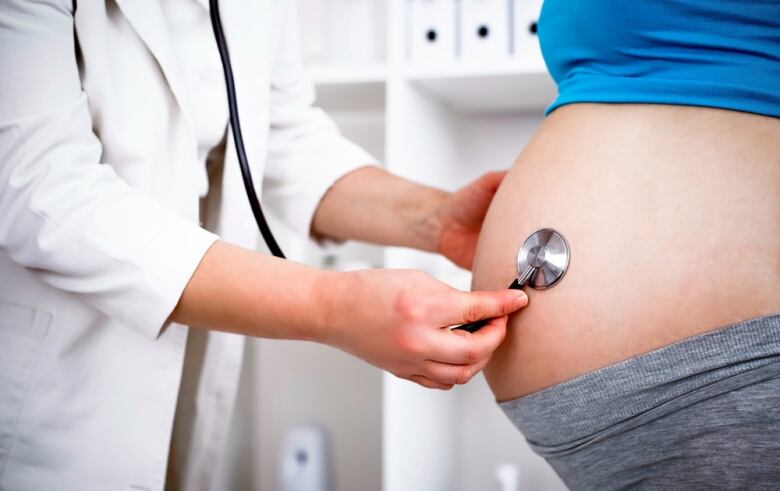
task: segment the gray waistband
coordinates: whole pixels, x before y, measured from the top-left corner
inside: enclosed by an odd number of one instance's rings
[[[565,451],[607,431],[612,427],[642,416],[646,419],[653,410],[674,404],[675,400],[690,396],[694,391],[703,392],[697,397],[712,397],[704,393],[725,390],[739,378],[739,384],[747,384],[753,378],[761,379],[780,374],[780,313],[736,324],[690,338],[614,365],[609,366],[526,396],[499,404],[502,409],[533,446],[554,451]]]

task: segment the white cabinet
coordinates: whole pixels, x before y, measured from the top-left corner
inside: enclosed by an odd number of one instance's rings
[[[520,489],[543,490],[566,489],[545,462],[531,452],[524,440],[496,406],[482,376],[449,392],[429,391],[379,371],[340,352],[313,345],[270,341],[256,344],[249,366],[250,418],[257,446],[255,459],[263,462],[258,468],[271,473],[282,433],[293,424],[316,421],[331,433],[336,489],[382,489],[386,491],[463,491],[500,489],[494,473],[504,464],[518,466]],[[407,178],[448,189],[457,188],[486,171],[510,167],[541,121],[544,109],[555,97],[555,86],[538,63],[525,63],[522,58],[471,61],[450,59],[420,64],[409,61],[407,40],[410,0],[366,0],[381,9],[383,22],[373,30],[373,45],[384,47],[370,63],[320,63],[309,70],[317,86],[319,104],[332,115],[344,133],[384,160],[388,169]],[[351,244],[339,251],[325,253],[310,245],[298,248],[297,257],[320,265],[329,254],[328,264],[347,265],[358,263],[421,269],[462,289],[469,288],[470,275],[434,255],[398,248],[382,249]],[[254,481],[258,489],[273,489],[274,476],[260,476]],[[308,3],[323,0],[300,0],[302,12]],[[335,57],[316,55],[317,62]]]

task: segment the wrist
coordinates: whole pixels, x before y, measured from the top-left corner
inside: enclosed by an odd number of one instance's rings
[[[312,315],[309,323],[310,327],[306,334],[306,340],[313,341],[324,344],[333,345],[338,335],[338,331],[342,323],[339,313],[343,310],[342,306],[349,291],[349,273],[325,270],[319,270],[312,283],[311,297]]]
[[[409,227],[412,232],[413,240],[411,247],[428,252],[438,252],[444,227],[447,205],[452,193],[432,188],[427,188],[423,190],[416,190],[415,196],[410,199],[411,204],[411,211],[407,213]]]

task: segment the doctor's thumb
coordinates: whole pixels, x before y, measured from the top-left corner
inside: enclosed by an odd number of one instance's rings
[[[463,324],[481,320],[506,316],[528,305],[528,298],[525,292],[516,290],[501,290],[493,292],[454,292],[448,300],[449,308],[445,319],[441,319],[446,325]]]

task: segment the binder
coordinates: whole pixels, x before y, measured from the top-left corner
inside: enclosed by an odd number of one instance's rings
[[[408,58],[414,63],[427,62],[444,62],[454,60],[456,53],[456,42],[455,35],[456,19],[455,15],[456,9],[454,0],[408,0],[407,9]]]
[[[513,28],[514,46],[513,53],[516,59],[527,67],[541,70],[545,70],[545,66],[540,47],[537,31],[537,24],[543,1],[541,0],[513,0]]]
[[[336,64],[356,64],[377,62],[381,57],[381,48],[375,35],[379,18],[377,1],[371,0],[322,0],[321,2],[326,21],[325,37],[328,62]]]
[[[459,13],[461,57],[465,60],[476,60],[480,61],[509,59],[511,54],[510,25],[510,0],[459,0],[460,8]]]

